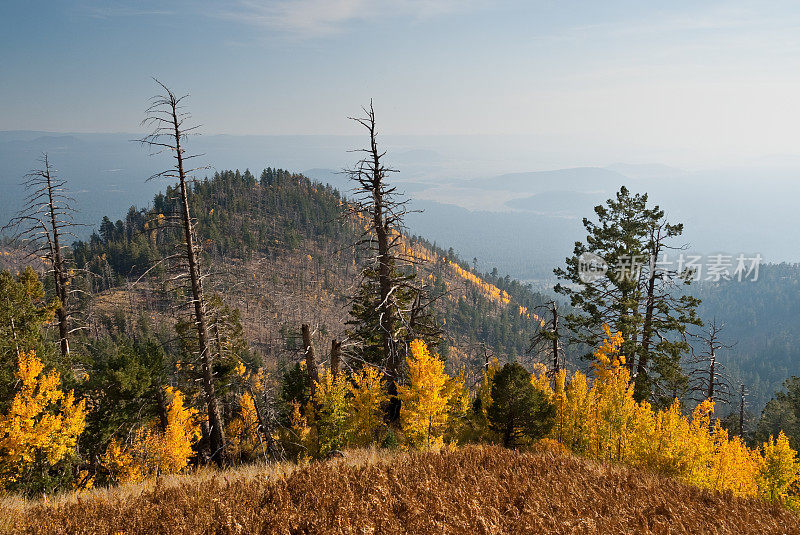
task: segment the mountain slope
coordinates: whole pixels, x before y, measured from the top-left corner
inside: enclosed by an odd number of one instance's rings
[[[267,169],[258,180],[250,172],[224,171],[194,186],[190,201],[207,263],[212,273],[207,289],[222,296],[226,303],[240,309],[247,341],[271,364],[296,358],[300,323],[309,323],[316,328],[316,339],[322,355],[334,337],[343,340],[350,296],[359,279],[359,252],[352,247],[361,234],[363,224],[347,213],[346,202],[336,190],[287,171]],[[451,367],[465,365],[476,374],[484,358],[484,345],[496,355],[514,358],[525,355],[530,338],[538,321],[533,310],[547,299],[508,277],[476,274],[453,254],[444,251],[419,238],[405,236],[403,243],[408,253],[423,261],[416,267],[420,278],[438,298],[436,310],[445,330],[445,340],[439,349]],[[74,246],[75,262],[93,272],[94,291],[101,293],[99,309],[107,312],[128,306],[133,317],[142,310],[160,310],[165,319],[172,313],[163,290],[165,268],[148,269],[176,250],[181,238],[177,228],[170,223],[178,208],[171,188],[156,196],[150,210],[131,209],[123,221],[104,220],[97,235]]]

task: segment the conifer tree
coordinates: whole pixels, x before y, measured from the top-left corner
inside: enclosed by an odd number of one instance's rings
[[[596,347],[603,338],[603,325],[608,324],[614,330],[622,333],[624,344],[621,350],[636,387],[636,399],[669,400],[686,387],[686,377],[679,365],[681,357],[690,350],[685,338],[687,326],[702,324],[695,312],[700,300],[685,294],[679,286],[691,282],[687,272],[669,268],[661,262],[666,251],[680,249],[672,244],[672,240],[683,233],[683,224],[671,224],[666,221],[664,211],[657,206],[649,207],[647,194],[631,194],[624,185],[614,198],[595,208],[596,222],[584,217],[583,224],[587,234],[585,242],[576,242],[572,257],[566,258],[566,268],[555,268],[554,273],[567,284],[556,284],[555,290],[570,298],[571,305],[580,311],[565,316],[566,323],[575,340]],[[592,263],[599,264],[600,269],[607,269],[602,276],[588,276],[584,266]]]
[[[400,200],[395,187],[388,183],[387,176],[395,170],[384,163],[385,152],[379,149],[374,109],[371,102],[369,108],[364,109],[365,117],[351,118],[366,129],[369,135],[369,147],[359,150],[365,155],[348,174],[356,184],[353,203],[356,219],[364,225],[365,231],[357,245],[364,257],[361,274],[362,281],[352,301],[351,318],[348,322],[348,335],[355,344],[351,353],[354,358],[383,367],[388,380],[387,389],[390,399],[388,415],[391,422],[399,418],[399,402],[397,398],[397,386],[402,380],[403,364],[411,341],[416,338],[437,341],[440,333],[433,318],[432,303],[422,285],[417,282],[414,269],[415,259],[403,251],[403,219],[407,212],[406,200]]]
[[[31,267],[27,267],[15,276],[8,271],[0,271],[0,411],[7,410],[13,398],[16,385],[17,361],[18,355],[24,352],[35,351],[39,359],[48,364],[52,364],[42,333],[44,327],[53,319],[58,300],[46,301],[44,288],[38,276]]]
[[[547,434],[553,425],[555,407],[543,392],[534,387],[531,381],[531,375],[517,362],[505,364],[494,376],[492,382],[492,402],[487,411],[490,428],[501,435],[504,447],[513,447],[522,436],[535,440]]]

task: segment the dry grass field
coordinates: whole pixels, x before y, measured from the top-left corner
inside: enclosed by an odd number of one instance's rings
[[[0,503],[0,532],[71,534],[75,533],[130,534],[339,533],[488,534],[511,533],[676,533],[731,534],[800,533],[800,517],[781,506],[699,490],[674,480],[621,467],[606,465],[567,455],[548,453],[520,453],[495,447],[472,446],[452,452],[401,453],[393,454],[371,450],[352,452],[343,458],[300,466],[285,465],[250,467],[219,472],[205,471],[114,488],[61,496],[48,502],[29,502],[7,498]]]

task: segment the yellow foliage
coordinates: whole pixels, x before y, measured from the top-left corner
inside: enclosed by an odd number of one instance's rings
[[[348,391],[348,385],[344,375],[340,374],[334,379],[333,374],[329,372],[324,374],[320,381],[315,384],[314,403],[317,407],[316,416],[316,424],[318,440],[318,451],[320,455],[325,455],[332,451],[343,449],[348,443],[348,404],[346,398]]]
[[[240,453],[246,455],[251,455],[263,446],[259,433],[259,423],[257,411],[253,397],[249,393],[245,393],[241,395],[239,402],[240,406],[240,413],[226,426],[226,431],[229,436],[230,445],[232,449],[232,453]]]
[[[135,429],[128,444],[121,444],[113,438],[100,462],[122,483],[140,480],[153,475],[178,473],[186,467],[193,453],[193,445],[199,440],[201,433],[196,409],[184,406],[184,396],[180,391],[171,387],[165,388],[169,402],[167,413],[167,426],[162,432],[155,423]]]
[[[60,377],[57,372],[43,373],[43,365],[33,352],[19,354],[16,376],[20,385],[7,414],[0,416],[0,486],[4,487],[16,482],[39,461],[51,466],[62,460],[75,448],[78,437],[85,428],[86,409],[84,400],[76,402],[72,391],[66,394],[60,389]]]
[[[469,392],[465,385],[464,375],[465,373],[463,367],[456,376],[447,379],[444,390],[444,394],[448,401],[446,410],[447,416],[445,434],[445,438],[451,442],[457,440],[461,429],[463,419],[466,415],[470,406],[470,397]]]
[[[576,372],[568,383],[564,370],[556,376],[552,395],[557,411],[555,423],[549,438],[558,441],[573,451],[596,459],[613,460],[679,477],[700,488],[731,492],[741,496],[763,496],[771,500],[784,498],[790,485],[797,479],[798,470],[795,455],[784,435],[764,444],[761,452],[750,448],[738,437],[730,437],[717,421],[712,423],[714,403],[707,400],[699,404],[688,419],[683,415],[678,399],[666,410],[654,410],[647,401],[637,403],[633,397],[633,385],[623,357],[618,353],[623,340],[620,333],[612,334],[606,325],[606,338],[594,354],[595,381],[591,384],[584,374]],[[536,384],[542,380],[534,375],[531,380]]]
[[[759,474],[759,484],[762,495],[769,500],[783,499],[787,498],[787,490],[798,477],[798,464],[796,460],[796,452],[790,447],[788,439],[785,434],[781,431],[776,440],[771,436],[762,446],[764,461]]]
[[[382,406],[388,399],[380,372],[376,368],[365,366],[359,372],[354,374],[349,389],[350,394],[349,427],[353,443],[359,446],[364,446],[375,440],[377,432],[382,425]]]
[[[491,406],[492,400],[491,389],[494,376],[500,368],[499,360],[494,356],[489,362],[485,370],[484,371],[480,389],[479,390],[478,395],[481,401],[481,405],[484,418],[487,418],[487,409]]]
[[[411,345],[411,354],[407,361],[409,369],[409,385],[400,386],[398,391],[401,402],[401,422],[406,435],[406,440],[412,447],[421,448],[442,444],[442,437],[447,419],[447,410],[448,400],[445,388],[448,378],[444,371],[444,364],[436,355],[431,355],[424,341],[415,339]]]

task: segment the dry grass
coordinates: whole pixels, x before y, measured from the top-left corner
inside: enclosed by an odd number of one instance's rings
[[[12,533],[321,533],[413,533],[417,534],[496,533],[800,533],[800,518],[781,506],[699,490],[667,478],[554,453],[519,453],[494,447],[468,447],[454,452],[387,455],[373,450],[322,463],[300,466],[252,467],[222,472],[204,471],[197,474],[85,494],[63,496],[49,503],[3,502],[5,517],[16,519],[5,528]]]

